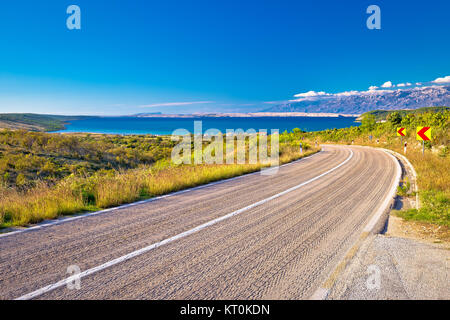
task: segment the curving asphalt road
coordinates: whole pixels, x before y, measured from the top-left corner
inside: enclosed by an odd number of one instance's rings
[[[379,208],[395,182],[397,167],[394,159],[381,150],[342,146],[325,146],[321,153],[282,167],[272,176],[252,174],[152,201],[33,230],[0,237],[0,299],[274,299],[300,299],[310,297],[358,238],[364,227]],[[83,273],[80,282],[80,289],[68,289],[65,280],[69,275],[66,268],[77,264]]]

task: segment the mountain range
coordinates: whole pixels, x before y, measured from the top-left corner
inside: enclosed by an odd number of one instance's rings
[[[392,89],[371,89],[367,91],[350,91],[333,94],[322,92],[317,92],[311,91],[296,95],[297,99],[288,101],[274,105],[260,111],[267,112],[292,112],[325,113],[360,114],[373,110],[381,109],[384,110],[407,109],[415,109],[423,107],[440,106],[450,106],[450,85],[433,85],[419,87]]]

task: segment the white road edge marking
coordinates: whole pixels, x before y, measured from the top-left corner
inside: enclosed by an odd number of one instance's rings
[[[43,228],[61,224],[84,218],[97,215],[106,213],[142,204],[156,201],[162,199],[197,190],[239,179],[244,177],[262,173],[260,171],[253,172],[230,178],[216,181],[190,188],[147,199],[111,208],[106,209],[99,211],[82,214],[72,217],[66,218],[62,218],[54,220],[28,228],[4,233],[0,233],[0,238],[5,237],[11,236],[16,234],[38,230]],[[279,166],[280,168],[286,166],[294,164],[311,158],[323,152],[323,148],[322,150],[318,152],[313,154],[285,164]]]
[[[60,281],[24,295],[14,300],[29,300],[63,286],[69,283],[95,273],[102,270],[130,259],[143,254],[149,251],[187,236],[227,219],[277,198],[282,196],[316,180],[336,170],[348,162],[353,156],[353,152],[350,148],[350,155],[341,163],[335,167],[311,179],[272,196],[232,212],[191,229],[169,238],[132,252],[93,268],[89,269],[78,274],[67,278]]]
[[[399,158],[401,158],[410,168],[412,174],[414,178],[415,191],[416,195],[416,199],[415,206],[418,211],[420,207],[419,190],[417,182],[417,174],[414,167],[413,166],[409,160],[403,155],[395,151],[386,149],[389,153],[393,154]]]
[[[382,204],[363,230],[363,232],[371,232],[382,215],[384,211],[388,208],[389,204],[391,201],[396,195],[398,185],[401,178],[402,171],[400,165],[398,161],[393,155],[388,152],[384,151],[394,162],[396,165],[396,175],[393,183],[389,192],[387,196],[384,200]]]
[[[387,208],[391,200],[395,197],[398,186],[401,178],[402,170],[398,161],[387,149],[379,148],[372,148],[384,151],[387,155],[393,159],[396,165],[396,176],[393,184],[388,194],[382,204],[375,213],[371,219],[367,224],[363,230],[363,234],[366,233],[371,232],[374,227],[383,213]],[[308,300],[325,300],[328,296],[332,288],[319,287]],[[371,148],[370,146],[366,148]]]

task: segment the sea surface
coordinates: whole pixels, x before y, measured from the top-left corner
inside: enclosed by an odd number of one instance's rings
[[[269,133],[271,129],[278,129],[280,133],[286,130],[291,132],[295,127],[305,131],[318,131],[328,129],[349,127],[350,126],[359,126],[359,122],[355,122],[356,118],[352,117],[202,117],[196,118],[132,117],[90,117],[77,120],[73,120],[67,125],[65,130],[61,130],[56,132],[82,132],[112,134],[122,134],[126,135],[135,134],[171,135],[175,129],[185,129],[192,133],[194,130],[194,121],[202,121],[202,132],[204,132],[209,129],[215,129],[220,130],[223,134],[228,129],[241,129],[245,130],[252,129],[259,131],[266,129]]]

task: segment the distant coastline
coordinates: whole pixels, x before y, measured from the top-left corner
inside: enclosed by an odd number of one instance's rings
[[[289,130],[297,127],[303,130],[318,130],[353,125],[358,115],[334,113],[277,112],[224,113],[165,114],[157,112],[155,113],[143,113],[131,115],[115,116],[69,116],[34,114],[0,114],[0,129],[57,132],[82,132],[140,134],[171,134],[173,129],[191,127],[194,119],[203,119],[206,125],[213,128],[234,128],[235,126],[246,127],[260,126],[262,128],[273,126],[274,121],[279,123],[280,129]]]
[[[218,130],[225,133],[228,129],[243,129],[244,131],[250,129],[258,130],[267,129],[276,129],[281,132],[288,131],[298,128],[303,131],[316,131],[354,126],[358,126],[359,122],[355,122],[356,117],[343,117],[336,116],[332,117],[272,116],[248,116],[248,115],[237,117],[233,115],[228,116],[194,115],[175,116],[171,115],[159,115],[153,114],[149,116],[139,115],[141,116],[103,117],[91,117],[78,120],[73,120],[66,124],[66,128],[54,132],[61,133],[66,133],[70,132],[75,133],[86,132],[108,134],[137,134],[170,135],[177,129],[183,129],[193,133],[196,126],[201,126],[203,130]]]
[[[166,118],[189,118],[208,117],[212,117],[216,118],[221,117],[233,117],[237,118],[244,117],[359,117],[361,114],[354,114],[332,113],[316,113],[294,112],[254,112],[250,113],[203,113],[181,114],[173,114],[151,113],[141,113],[132,116],[139,117]]]

